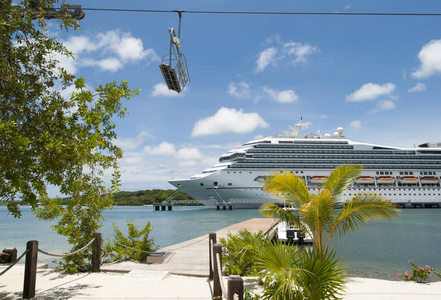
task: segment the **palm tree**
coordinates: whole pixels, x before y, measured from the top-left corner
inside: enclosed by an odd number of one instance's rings
[[[335,299],[340,299],[343,293],[345,281],[345,276],[343,272],[346,268],[339,260],[335,258],[335,250],[326,251],[319,256],[314,248],[310,251],[304,251],[300,248],[288,246],[280,243],[268,244],[262,248],[256,263],[261,270],[260,274],[263,282],[263,291],[261,295],[261,299],[282,300],[296,300],[305,299],[312,300]]]
[[[348,201],[343,203],[341,198],[357,177],[361,175],[362,165],[342,165],[333,170],[328,179],[318,190],[318,194],[311,194],[303,180],[299,177],[289,172],[282,172],[276,173],[266,179],[263,188],[282,199],[285,204],[298,208],[297,212],[284,209],[273,203],[266,203],[262,205],[260,211],[265,217],[272,217],[292,223],[302,228],[305,223],[305,228],[312,236],[314,247],[318,254],[323,256],[326,252],[330,239],[337,236],[341,237],[348,232],[352,231],[374,219],[393,219],[399,215],[399,208],[394,204],[388,201],[383,195],[371,193],[359,193],[355,195]]]

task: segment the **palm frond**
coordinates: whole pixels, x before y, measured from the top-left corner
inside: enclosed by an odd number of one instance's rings
[[[318,249],[322,249],[323,241],[325,235],[329,230],[333,223],[335,218],[335,204],[332,198],[330,190],[324,190],[319,194],[314,196],[310,202],[302,205],[300,209],[300,217],[302,222],[306,224],[309,228],[312,234],[312,238],[314,242],[314,246]]]
[[[333,170],[330,175],[328,179],[324,185],[324,188],[330,190],[332,194],[332,197],[336,199],[340,196],[347,190],[357,177],[361,175],[362,170],[363,166],[361,165],[341,165]]]
[[[273,203],[269,202],[267,202],[262,205],[259,210],[261,214],[265,217],[271,217],[278,220],[283,221],[297,225],[299,225],[298,213],[294,211],[286,210]]]
[[[309,197],[310,195],[307,187],[303,180],[299,177],[289,172],[278,172],[280,173],[275,173],[264,180],[263,188],[286,203],[293,206],[299,207],[300,205],[309,201]]]
[[[322,253],[318,252],[313,249],[312,250],[304,252],[301,262],[302,270],[301,277],[298,281],[302,288],[305,299],[315,299],[319,300],[324,299],[339,299],[344,291],[345,279],[344,271],[346,267],[340,260],[342,258],[335,258],[336,253],[334,249],[330,251],[326,250]]]
[[[399,216],[400,210],[397,205],[388,201],[383,195],[372,193],[359,193],[354,195],[350,201],[346,202],[343,208],[340,212],[330,233],[330,237],[334,235],[341,237],[348,232],[356,229],[361,225],[367,224],[369,222],[376,219],[393,219]]]
[[[262,270],[261,274],[264,281],[264,292],[263,299],[303,299],[297,286],[298,275],[301,270],[298,266],[301,258],[301,253],[297,248],[278,243],[274,244],[269,244],[263,248],[258,260],[258,265]]]

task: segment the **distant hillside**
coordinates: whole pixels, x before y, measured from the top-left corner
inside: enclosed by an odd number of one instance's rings
[[[114,200],[113,204],[116,206],[130,206],[147,205],[155,203],[164,201],[172,195],[178,191],[176,190],[169,190],[153,189],[151,190],[142,190],[134,192],[130,192],[122,191],[114,194]],[[193,198],[182,192],[179,192],[172,200],[194,200]]]

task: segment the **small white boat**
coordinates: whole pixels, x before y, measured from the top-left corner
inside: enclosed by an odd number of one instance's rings
[[[374,184],[375,182],[374,178],[369,176],[361,176],[357,178],[356,178],[355,182],[359,184]]]
[[[297,243],[312,243],[313,241],[310,234],[308,230],[300,230],[300,229],[292,224],[288,224],[287,222],[280,222],[277,227],[277,239],[282,242]],[[304,225],[306,229],[306,225]]]
[[[395,183],[395,179],[394,177],[386,176],[380,176],[382,177],[377,177],[377,183],[386,184],[391,184]]]
[[[423,177],[420,180],[422,185],[423,184],[435,184],[439,183],[439,179],[436,177]]]
[[[315,177],[311,177],[309,181],[311,182],[309,183],[321,184],[325,183],[328,179],[328,177],[324,176],[313,176]]]
[[[418,184],[419,182],[417,177],[406,176],[401,178],[400,177],[400,182],[404,184]]]

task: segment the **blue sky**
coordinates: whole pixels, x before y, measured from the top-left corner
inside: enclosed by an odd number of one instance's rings
[[[142,94],[125,103],[130,115],[117,121],[118,143],[124,151],[124,158],[120,162],[122,178],[122,190],[136,190],[158,188],[171,188],[166,179],[190,177],[217,162],[220,155],[237,145],[258,137],[281,133],[300,119],[313,123],[307,133],[332,133],[340,126],[345,129],[344,135],[352,140],[408,147],[429,141],[441,142],[441,30],[441,17],[403,16],[273,15],[199,14],[182,13],[181,48],[187,60],[191,81],[180,95],[167,90],[158,66],[169,49],[168,27],[178,28],[178,13],[107,12],[87,10],[79,31],[60,32],[55,22],[50,21],[49,32],[64,42],[76,55],[75,61],[59,60],[75,75],[85,77],[88,86],[93,87],[109,81],[127,79],[131,87],[143,89]],[[80,4],[84,8],[105,8],[167,10],[319,12],[441,13],[441,0],[366,1],[362,0],[331,1],[327,0],[233,1],[88,1],[72,0],[71,4]]]

